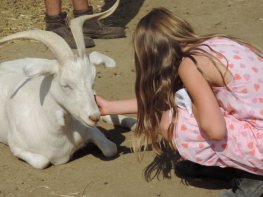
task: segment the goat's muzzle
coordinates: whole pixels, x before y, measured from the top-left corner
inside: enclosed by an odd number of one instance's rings
[[[90,115],[89,118],[89,119],[95,123],[97,123],[100,119],[100,115],[98,114],[92,114],[94,115]]]

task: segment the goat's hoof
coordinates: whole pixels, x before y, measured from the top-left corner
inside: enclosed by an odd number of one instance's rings
[[[104,156],[108,158],[113,157],[118,153],[117,147],[115,143],[111,142],[111,144],[108,144],[107,147],[108,148],[106,148],[102,151]]]

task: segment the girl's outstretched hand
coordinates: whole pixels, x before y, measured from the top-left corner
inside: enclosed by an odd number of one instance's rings
[[[116,100],[109,101],[102,97],[97,95],[95,95],[95,99],[96,101],[102,116],[106,115],[117,114],[136,114],[137,112],[137,100],[134,98],[130,99]]]
[[[109,113],[109,101],[100,96],[96,95],[95,98],[97,104],[101,113],[101,115],[108,115]]]

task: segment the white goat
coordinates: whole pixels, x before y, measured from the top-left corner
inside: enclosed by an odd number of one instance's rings
[[[88,56],[86,55],[82,30],[83,22],[90,19],[97,20],[104,18],[111,14],[118,6],[119,0],[114,4],[108,11],[92,15],[83,16],[72,20],[70,26],[78,48],[78,56],[74,55],[71,49],[63,39],[54,33],[41,30],[34,30],[17,33],[0,39],[0,44],[15,39],[21,38],[38,40],[42,42],[54,53],[56,60],[32,58],[19,59],[0,63],[0,142],[7,144],[15,156],[27,162],[34,167],[41,169],[47,167],[50,163],[54,165],[61,164],[68,162],[73,153],[90,141],[99,147],[99,148],[106,157],[111,157],[117,153],[117,148],[115,144],[107,139],[95,126],[100,117],[100,113],[94,98],[94,92],[92,88],[96,73],[94,64],[99,64],[104,63],[106,67],[111,67],[115,66],[115,62],[110,58],[97,52],[93,52]]]

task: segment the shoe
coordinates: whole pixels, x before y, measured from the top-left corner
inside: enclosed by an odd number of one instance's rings
[[[94,20],[90,19],[92,20],[87,20],[83,25],[83,32],[85,36],[88,36],[95,39],[107,39],[120,38],[125,37],[125,33],[124,28],[120,27],[116,27],[106,26],[104,24],[97,20]],[[91,6],[89,6],[89,8],[85,10],[73,10],[73,13],[74,17],[78,17],[84,15],[88,15],[93,14],[93,7]]]
[[[247,178],[245,177],[243,178],[239,178],[233,179],[233,185],[232,189],[227,190],[220,194],[219,195],[218,197],[262,197],[263,195],[263,182],[262,177],[254,177],[256,178],[251,177]]]
[[[46,26],[46,30],[54,32],[62,37],[68,44],[72,49],[76,49],[77,48],[76,45],[74,38],[70,29],[68,25],[66,20],[67,16],[67,13],[65,12],[61,12],[59,15],[51,16],[46,15],[45,18]],[[84,35],[84,39],[86,48],[93,47],[95,46],[95,44],[92,38],[85,36]]]

